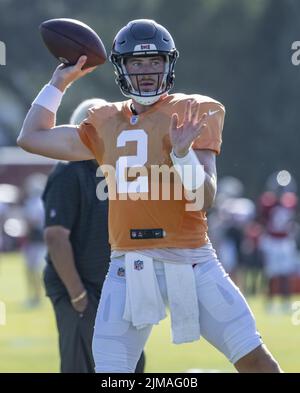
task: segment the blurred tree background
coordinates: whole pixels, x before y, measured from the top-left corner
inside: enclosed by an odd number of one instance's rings
[[[300,68],[291,63],[291,43],[300,39],[299,17],[300,13],[300,2],[296,0],[168,0],[43,0],[0,0],[0,40],[6,44],[7,55],[6,66],[0,66],[0,145],[14,145],[25,114],[38,91],[49,79],[57,63],[44,46],[37,27],[45,20],[60,17],[66,17],[78,19],[88,24],[99,34],[109,51],[116,32],[131,19],[142,18],[152,18],[167,27],[173,36],[180,54],[176,69],[176,84],[173,91],[209,95],[223,102],[227,110],[222,154],[218,159],[218,176],[229,175],[238,177],[244,183],[247,196],[255,197],[261,190],[268,175],[275,170],[288,169],[300,184],[298,144],[298,132]],[[73,85],[66,95],[58,115],[58,124],[67,122],[73,108],[84,99],[92,97],[102,97],[108,100],[120,100],[124,99],[115,83],[111,63],[107,63],[93,73]]]

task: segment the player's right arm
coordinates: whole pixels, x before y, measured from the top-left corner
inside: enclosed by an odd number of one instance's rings
[[[94,157],[90,150],[82,143],[78,133],[76,127],[68,125],[64,126],[55,126],[56,122],[56,114],[45,108],[37,104],[33,104],[26,116],[21,131],[17,140],[17,144],[26,151],[37,154],[56,159],[71,161],[94,159]],[[86,56],[81,56],[76,65],[67,67],[59,66],[55,71],[50,82],[54,86],[63,92],[76,80],[94,70],[95,67],[84,70],[81,69],[86,60]]]

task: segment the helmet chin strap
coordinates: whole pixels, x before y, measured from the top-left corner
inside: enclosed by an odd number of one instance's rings
[[[158,101],[163,94],[158,95],[149,97],[144,96],[128,95],[132,99],[138,103],[142,105],[148,106],[146,105],[151,105]]]

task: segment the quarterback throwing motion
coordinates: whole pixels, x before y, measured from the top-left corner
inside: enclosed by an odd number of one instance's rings
[[[117,84],[127,100],[98,106],[91,109],[87,118],[77,126],[55,126],[55,115],[65,90],[75,81],[95,69],[82,69],[87,58],[81,56],[76,65],[68,67],[58,66],[49,83],[39,93],[27,115],[17,143],[27,151],[57,159],[72,160],[96,159],[106,176],[109,196],[109,234],[112,251],[109,271],[105,281],[96,318],[93,342],[93,354],[97,372],[133,372],[153,326],[165,317],[165,304],[170,308],[173,342],[179,343],[197,340],[202,336],[226,356],[240,372],[280,372],[280,367],[265,346],[256,328],[254,317],[241,293],[222,268],[207,235],[206,211],[213,203],[216,191],[216,157],[220,152],[225,109],[221,103],[209,97],[198,94],[169,94],[174,82],[174,71],[178,53],[172,37],[167,29],[152,20],[143,19],[130,22],[117,33],[113,43],[110,58],[115,70]]]

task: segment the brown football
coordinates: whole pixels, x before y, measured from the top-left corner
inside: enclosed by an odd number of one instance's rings
[[[61,62],[67,65],[74,65],[82,54],[87,56],[87,60],[82,69],[100,65],[106,61],[107,57],[106,50],[100,38],[94,30],[93,30],[87,25],[75,19],[61,18],[44,21],[39,27],[41,35],[46,46],[53,55]]]

